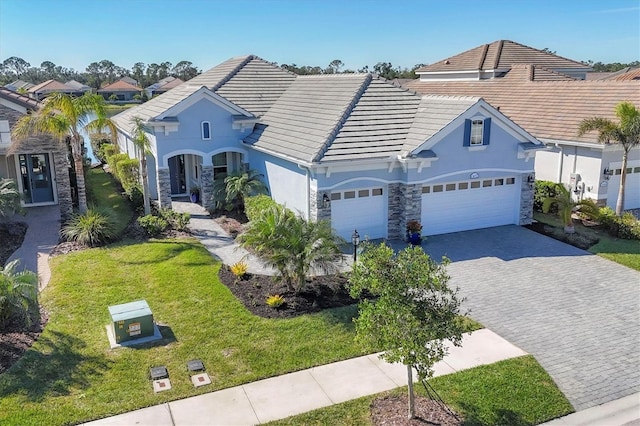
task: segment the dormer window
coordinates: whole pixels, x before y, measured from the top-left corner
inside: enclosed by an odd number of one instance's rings
[[[490,138],[491,118],[473,118],[471,119],[466,119],[464,123],[464,135],[463,146],[468,147],[477,147],[488,146],[490,142]]]
[[[211,139],[211,135],[210,122],[204,120],[201,124],[201,131],[202,139],[205,140],[209,140]]]

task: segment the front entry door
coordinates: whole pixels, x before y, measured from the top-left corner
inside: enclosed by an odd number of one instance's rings
[[[172,195],[182,194],[186,194],[186,185],[185,162],[184,155],[178,155],[168,159],[170,173],[171,191]]]
[[[46,203],[54,202],[53,184],[52,180],[49,156],[48,154],[20,154],[19,159],[25,204]]]

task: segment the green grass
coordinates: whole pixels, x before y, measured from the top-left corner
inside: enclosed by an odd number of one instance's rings
[[[98,207],[103,210],[108,212],[115,224],[115,234],[120,236],[131,220],[133,213],[129,202],[118,192],[116,183],[111,175],[107,173],[101,168],[92,168],[88,170],[86,178],[88,191],[89,203]]]
[[[524,356],[436,378],[430,380],[431,384],[446,404],[464,417],[464,425],[535,425],[574,412],[570,404],[556,386],[553,381],[532,356]],[[370,405],[375,398],[385,394],[379,394],[324,408],[268,424],[273,426],[296,425],[371,425],[370,417]],[[421,385],[415,385],[418,395],[427,396]],[[406,393],[406,387],[397,389],[389,393]]]
[[[40,338],[22,358],[0,377],[0,424],[17,425],[54,425],[81,422],[252,381],[364,354],[355,344],[352,318],[356,311],[355,307],[340,308],[286,320],[265,319],[251,315],[217,278],[219,265],[199,243],[190,239],[153,241],[141,244],[123,243],[105,248],[91,249],[51,259],[52,280],[41,296],[41,302],[50,314],[49,322]],[[125,348],[110,350],[104,326],[109,323],[108,306],[141,299],[147,300],[166,340],[162,344],[135,349]],[[194,358],[202,359],[212,379],[211,385],[196,389],[191,385],[185,363]],[[154,395],[148,376],[148,368],[166,364],[174,389]]]
[[[585,227],[576,221],[575,224],[576,233],[580,233],[600,239],[598,243],[590,247],[588,251],[615,262],[633,269],[640,271],[640,241],[634,240],[628,240],[611,237],[607,232],[596,227]],[[559,218],[553,215],[539,213],[535,212],[534,215],[535,220],[555,227],[562,228],[562,224]]]

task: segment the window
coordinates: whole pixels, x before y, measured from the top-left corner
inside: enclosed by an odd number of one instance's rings
[[[433,191],[434,193],[438,192],[442,192],[443,190],[443,185],[434,185],[433,187]]]
[[[633,172],[636,173],[640,173],[640,167],[635,167]]]
[[[632,168],[626,168],[626,173],[628,174],[632,173]]]
[[[340,200],[341,198],[341,193],[332,193],[331,196],[331,201]]]
[[[430,186],[423,186],[422,188],[422,192],[423,194],[428,193],[430,193]]]
[[[458,189],[460,190],[464,190],[468,189],[468,182],[462,182],[458,184]]]
[[[372,196],[382,196],[383,192],[382,188],[376,188],[372,190]]]
[[[211,140],[210,123],[207,121],[203,121],[201,124],[201,129],[202,139],[205,140]]]
[[[471,187],[472,189],[475,188],[479,188],[480,186],[480,181],[472,181],[471,183]]]
[[[344,194],[344,199],[351,199],[355,198],[355,191],[346,191]]]
[[[359,190],[358,193],[358,197],[368,197],[369,195],[369,190]]]
[[[485,180],[482,182],[482,186],[485,187],[491,187],[492,185],[492,180]]]
[[[616,169],[615,171],[615,175],[621,175],[621,169]]]
[[[472,120],[471,127],[471,135],[470,144],[471,146],[482,145],[483,143],[483,120]]]
[[[452,184],[446,184],[445,189],[447,191],[454,191],[456,188],[456,184],[454,183],[450,183]]]
[[[507,178],[506,180],[506,184],[509,185],[515,184],[515,178],[511,177],[513,178]]]
[[[484,146],[489,145],[490,139],[491,118],[476,118],[472,119],[466,119],[464,125],[464,135],[463,146],[472,147]]]
[[[502,186],[504,183],[504,179],[495,179],[494,184],[496,186]]]

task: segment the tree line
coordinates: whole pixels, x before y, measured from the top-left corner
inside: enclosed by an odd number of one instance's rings
[[[169,61],[148,64],[138,62],[130,69],[119,66],[107,59],[90,63],[83,72],[57,65],[50,61],[44,61],[38,66],[33,66],[22,58],[13,56],[6,59],[0,63],[0,85],[5,85],[19,79],[34,84],[38,84],[51,79],[66,82],[70,80],[75,80],[96,89],[125,77],[130,77],[136,80],[141,88],[147,87],[168,76],[179,78],[185,81],[194,77],[202,72],[189,61],[183,60],[174,65]],[[390,62],[378,62],[371,68],[367,65],[358,69],[344,69],[344,63],[339,59],[334,59],[325,67],[317,66],[290,64],[281,64],[280,67],[299,75],[332,74],[340,73],[373,72],[388,80],[397,79],[414,79],[418,77],[414,71],[426,64],[417,64],[410,68],[395,66]],[[635,61],[628,63],[610,63],[594,62],[590,60],[581,62],[591,66],[595,72],[615,72],[627,67],[640,67],[640,61]]]

